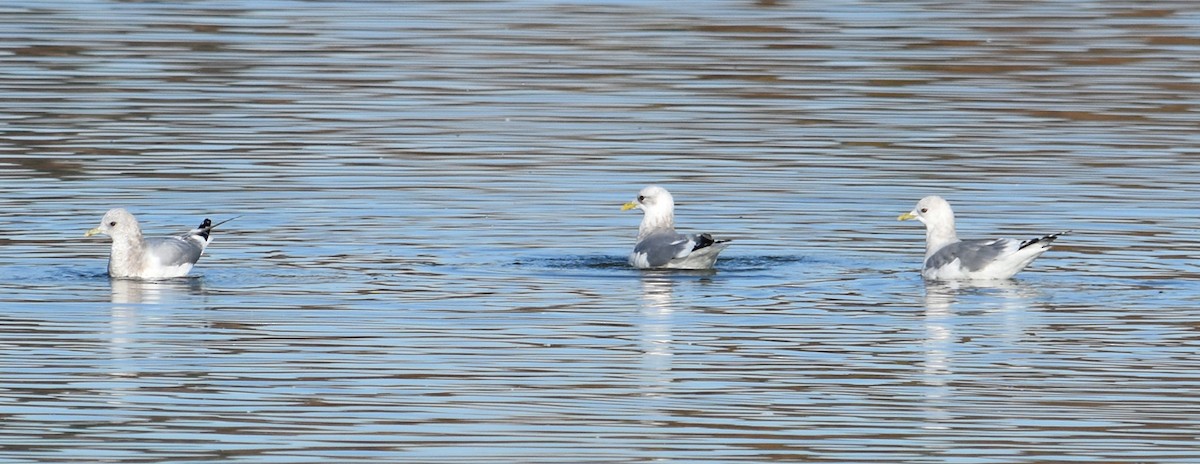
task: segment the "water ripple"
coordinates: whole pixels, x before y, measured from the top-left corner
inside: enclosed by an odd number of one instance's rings
[[[51,1],[0,8],[2,200],[0,354],[0,459],[9,462],[444,462],[825,461],[852,462],[1195,462],[1197,344],[1198,160],[1195,13],[1171,2],[993,4],[718,2],[649,5],[629,2],[398,3],[269,1],[198,4]],[[924,230],[893,219],[930,192],[953,200],[964,237],[1075,231],[1011,283],[926,286],[918,276]],[[167,282],[110,281],[105,275],[107,241],[81,235],[114,205],[132,209],[150,234],[180,233],[205,217],[245,216],[222,229],[190,278]],[[734,239],[715,272],[641,272],[624,264],[639,218],[618,208],[649,182],[672,188],[680,229]]]

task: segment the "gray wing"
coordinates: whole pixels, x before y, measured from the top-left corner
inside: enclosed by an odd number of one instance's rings
[[[694,244],[689,236],[671,231],[664,231],[651,234],[637,244],[634,249],[634,254],[644,254],[650,266],[656,267],[664,265],[684,251],[690,251]]]
[[[925,265],[925,269],[937,269],[951,263],[957,259],[964,268],[971,272],[978,271],[994,261],[1013,246],[1015,241],[1011,239],[998,239],[988,240],[966,240],[947,245],[939,250],[927,259]]]
[[[163,266],[177,266],[185,264],[193,264],[198,261],[207,243],[195,235],[189,235],[169,237],[158,237],[145,239],[147,253]]]

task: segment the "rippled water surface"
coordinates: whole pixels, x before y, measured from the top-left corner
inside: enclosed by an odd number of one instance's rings
[[[0,5],[0,431],[0,462],[957,462],[1200,462],[1200,7],[1187,2],[659,2],[595,1],[433,2],[274,1],[146,2],[98,0],[22,2]],[[1017,236],[1074,230],[1015,280],[978,286],[925,284],[918,275],[924,236],[919,224],[895,221],[922,196],[937,193],[954,203],[962,237]],[[111,281],[105,275],[108,241],[81,235],[116,205],[132,210],[151,234],[180,233],[203,220],[245,215],[223,227],[190,278],[159,282]],[[624,264],[640,217],[618,209],[649,182],[668,186],[676,196],[679,228],[735,240],[713,273],[638,272]]]

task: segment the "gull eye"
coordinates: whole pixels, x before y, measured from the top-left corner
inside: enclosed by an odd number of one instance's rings
[[[117,222],[115,221],[111,221],[108,225],[111,227],[113,227],[117,225]]]
[[[644,201],[645,197],[643,195],[639,195],[637,198],[638,201],[640,202]]]
[[[928,212],[928,208],[921,208],[920,211],[922,213],[926,213]]]

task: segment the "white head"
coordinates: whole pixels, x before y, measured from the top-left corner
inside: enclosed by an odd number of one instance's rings
[[[916,206],[911,212],[901,215],[897,220],[903,220],[916,219],[924,223],[927,227],[932,225],[947,224],[953,225],[954,221],[954,217],[953,212],[948,202],[940,196],[927,196],[919,201]]]
[[[98,234],[104,234],[114,238],[119,237],[140,238],[141,234],[140,226],[134,216],[123,208],[115,208],[108,211],[102,218],[98,227],[88,230],[84,236],[90,236]]]
[[[641,189],[636,200],[626,203],[622,207],[622,212],[635,208],[643,210],[644,216],[639,229],[639,236],[644,236],[654,230],[665,228],[674,228],[673,221],[674,206],[673,197],[666,189],[652,185]]]
[[[898,220],[916,219],[925,224],[927,231],[927,253],[938,250],[946,244],[957,241],[955,227],[954,214],[948,202],[940,196],[927,196],[919,201],[913,210],[899,216]]]

